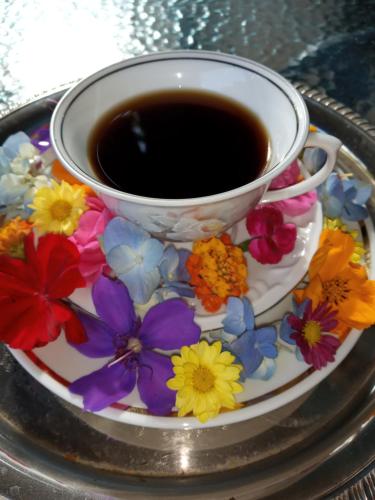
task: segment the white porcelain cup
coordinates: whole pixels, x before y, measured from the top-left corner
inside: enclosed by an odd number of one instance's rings
[[[147,55],[126,60],[103,69],[81,81],[65,94],[54,111],[51,124],[52,143],[61,162],[78,179],[92,188],[112,211],[138,224],[158,238],[177,241],[189,241],[209,237],[224,231],[243,218],[260,202],[278,201],[308,192],[322,183],[333,169],[340,144],[339,139],[323,134],[309,132],[309,117],[303,98],[290,83],[277,73],[255,62],[231,55],[204,51],[174,51]],[[199,90],[212,92],[235,100],[255,113],[268,131],[270,140],[270,152],[268,162],[260,177],[247,184],[232,190],[198,198],[182,199],[159,199],[139,196],[117,190],[104,184],[99,180],[90,164],[88,154],[88,139],[93,128],[103,114],[120,103],[139,95],[170,89]],[[267,191],[270,181],[280,174],[301,152],[304,147],[319,147],[327,152],[326,163],[318,172],[295,185],[276,191]],[[231,175],[231,164],[221,166],[220,175]],[[176,183],[187,173],[180,172],[176,162]],[[163,179],[163,165],[155,165],[159,170]],[[203,176],[206,165],[201,164]],[[143,175],[147,183],[147,171]],[[128,168],[137,168],[136,164]]]

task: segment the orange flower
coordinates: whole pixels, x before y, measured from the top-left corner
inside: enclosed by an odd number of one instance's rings
[[[0,255],[7,254],[13,257],[23,257],[24,253],[23,242],[26,235],[30,233],[32,228],[32,224],[27,221],[23,220],[19,217],[16,217],[8,222],[2,227],[0,229]]]
[[[246,261],[241,249],[233,244],[229,235],[225,234],[218,238],[213,237],[207,240],[201,240],[194,243],[192,253],[187,261],[186,266],[191,276],[191,283],[195,288],[196,294],[201,301],[205,309],[210,312],[215,312],[226,302],[228,297],[233,296],[240,296],[248,291],[247,277],[248,273]]]
[[[59,160],[55,160],[52,164],[52,174],[54,178],[58,181],[64,181],[72,185],[79,185],[83,187],[85,191],[87,196],[96,196],[96,193],[88,186],[82,183],[76,178],[69,173],[61,163]]]
[[[309,283],[306,288],[293,291],[297,301],[301,302],[307,298],[311,299],[313,308],[317,306],[319,302],[328,302],[337,313],[338,326],[333,331],[343,340],[351,328],[363,329],[375,323],[375,281],[367,279],[366,268],[350,261],[356,244],[351,236],[339,230],[324,230],[321,239],[321,246],[315,254],[309,268]]]

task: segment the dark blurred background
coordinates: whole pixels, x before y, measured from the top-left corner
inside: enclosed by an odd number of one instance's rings
[[[120,59],[149,52],[172,49],[205,49],[233,53],[250,58],[276,69],[289,78],[302,81],[325,90],[327,94],[341,101],[375,123],[375,0],[147,0],[17,0],[11,1],[1,0],[0,5],[1,36],[0,41],[0,109],[29,99],[35,95],[75,80]]]

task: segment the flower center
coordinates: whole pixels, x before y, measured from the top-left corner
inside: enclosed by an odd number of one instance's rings
[[[72,205],[66,201],[64,200],[57,200],[51,205],[50,210],[53,219],[60,221],[62,221],[69,217],[71,213],[72,209]]]
[[[127,349],[130,350],[134,353],[139,353],[142,349],[142,344],[138,338],[134,337],[130,337],[127,344]]]
[[[315,321],[311,320],[306,322],[305,326],[303,328],[303,335],[310,347],[313,346],[318,343],[321,337],[321,327],[319,323]]]
[[[337,278],[330,280],[323,283],[323,300],[333,303],[337,306],[341,302],[347,299],[350,292],[348,285],[348,281],[340,278]]]
[[[215,378],[212,372],[208,368],[200,366],[195,369],[192,375],[192,382],[194,389],[200,392],[205,393],[211,390],[214,386]]]

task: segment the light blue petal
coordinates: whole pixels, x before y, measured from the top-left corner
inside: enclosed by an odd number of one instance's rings
[[[361,182],[357,182],[357,193],[354,201],[355,201],[356,204],[362,205],[366,204],[370,197],[372,193],[372,186]]]
[[[266,357],[272,358],[276,358],[278,354],[278,350],[275,344],[277,339],[277,333],[275,327],[264,327],[255,331],[256,342],[255,343],[255,347],[258,348],[261,354]]]
[[[301,362],[305,362],[305,361],[301,352],[299,348],[297,346],[295,352],[295,353],[297,360]]]
[[[252,332],[246,332],[233,342],[227,346],[227,349],[235,355],[240,361],[244,368],[241,374],[242,377],[248,377],[258,368],[262,361],[263,357],[259,350],[254,347],[254,342],[255,338]]]
[[[321,200],[323,204],[324,215],[325,215],[330,218],[337,218],[341,216],[343,208],[343,201],[339,200],[339,199],[332,195],[327,198],[324,198]]]
[[[225,318],[222,322],[225,331],[234,335],[238,336],[242,334],[246,330],[246,326],[244,314],[244,305],[243,301],[239,298],[235,297],[229,297],[227,304],[227,313]]]
[[[255,318],[252,306],[249,300],[245,297],[242,300],[244,308],[244,320],[246,325],[246,329],[249,330],[253,330],[255,327]]]
[[[344,189],[342,180],[340,179],[336,173],[332,173],[328,178],[325,185],[326,190],[329,195],[332,196],[336,197],[339,201],[343,202],[344,200]]]
[[[129,221],[126,220],[121,217],[116,217],[108,223],[103,236],[104,251],[107,255],[114,247],[125,244],[135,249],[140,247],[146,240],[150,238],[149,234],[138,226]]]
[[[7,157],[11,159],[15,158],[19,153],[20,146],[31,142],[29,137],[24,132],[20,131],[8,137],[2,146],[4,152]]]
[[[14,174],[9,173],[4,175],[0,178],[0,205],[8,205],[13,204],[17,202],[22,202],[21,197],[26,193],[28,189],[28,185],[20,182],[20,177]]]
[[[196,295],[195,294],[194,290],[189,284],[180,282],[169,282],[168,285],[162,287],[176,293],[183,297],[187,297],[192,298]]]
[[[0,147],[0,175],[3,175],[9,172],[10,170],[10,160],[5,153],[2,147]]]
[[[299,303],[293,297],[293,311],[294,311],[296,316],[299,316],[297,317],[302,318],[305,312],[306,307],[310,301],[310,299],[305,299],[303,302]]]
[[[137,304],[145,304],[150,300],[153,293],[159,286],[160,282],[160,274],[157,269],[145,274],[139,266],[128,273],[117,277],[128,287],[129,293],[133,301]]]
[[[176,273],[179,262],[179,256],[177,250],[174,246],[170,244],[165,248],[159,267],[162,278],[165,282],[173,281],[177,280],[177,273]]]
[[[351,202],[347,202],[344,207],[342,217],[350,221],[359,221],[365,219],[368,215],[368,211],[366,207]]]
[[[118,276],[126,274],[134,270],[135,269],[140,268],[139,257],[136,251],[126,245],[120,245],[112,249],[107,256],[107,262],[108,264]]]
[[[177,271],[177,279],[180,281],[189,282],[191,278],[190,274],[186,267],[186,262],[189,257],[191,254],[190,250],[184,249],[179,249],[178,251],[179,261]]]
[[[285,314],[281,322],[279,333],[280,333],[280,338],[287,343],[293,345],[296,343],[294,339],[290,338],[291,333],[294,331],[290,325],[288,321],[288,316],[289,318],[290,313],[286,313],[288,314]]]
[[[145,272],[149,272],[159,265],[160,262],[163,255],[164,248],[162,243],[155,239],[150,238],[143,243],[138,249],[139,254],[143,259],[142,266]]]
[[[273,359],[265,358],[264,358],[262,362],[256,371],[251,374],[250,379],[264,380],[265,381],[269,380],[274,374],[276,370],[276,363]]]

